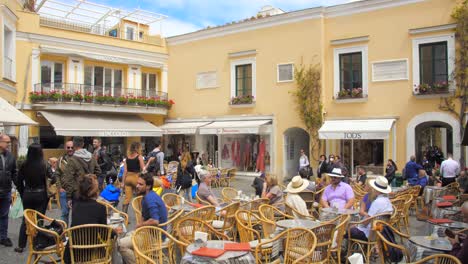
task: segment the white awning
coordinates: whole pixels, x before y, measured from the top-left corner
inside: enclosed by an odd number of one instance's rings
[[[199,128],[200,130],[200,134],[265,134],[271,132],[271,125],[266,125],[272,122],[269,120],[239,120],[237,121],[216,121],[212,123],[205,126]]]
[[[198,128],[206,125],[212,122],[175,122],[173,123],[166,123],[160,127],[162,130],[164,135],[165,134],[169,135],[180,134],[185,134],[187,135],[192,134],[196,134]]]
[[[389,138],[389,134],[396,119],[367,119],[363,120],[330,120],[326,121],[319,130],[319,139],[351,139],[355,140],[366,139],[385,139]]]
[[[94,136],[105,137],[131,137],[135,136],[158,137],[162,135],[162,130],[145,120],[136,115],[128,115],[106,114],[102,113],[98,114],[59,112],[51,112],[41,111],[40,113],[47,119],[54,128],[57,135],[66,136],[85,136],[90,137]]]
[[[35,122],[8,102],[4,99],[0,97],[0,122],[3,126],[20,125],[37,125],[37,123]]]

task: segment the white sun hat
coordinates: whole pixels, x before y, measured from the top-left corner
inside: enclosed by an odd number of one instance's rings
[[[370,186],[372,187],[379,192],[386,194],[390,193],[391,192],[391,188],[388,183],[388,180],[383,176],[377,176],[376,179],[373,179],[369,181]]]
[[[333,168],[332,172],[331,173],[327,173],[328,176],[332,177],[336,177],[343,178],[344,176],[343,177],[342,172],[340,168]]]
[[[291,181],[287,186],[286,191],[289,193],[298,193],[304,191],[308,186],[309,185],[309,181],[307,179],[303,179],[302,177],[298,175],[299,176],[294,176]]]

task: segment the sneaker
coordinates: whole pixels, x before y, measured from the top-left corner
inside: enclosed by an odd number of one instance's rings
[[[9,239],[11,238],[7,238],[0,240],[0,244],[5,246],[8,247],[12,247],[13,245],[11,240]]]
[[[17,247],[13,250],[18,253],[22,253],[24,250],[24,248],[18,247]]]

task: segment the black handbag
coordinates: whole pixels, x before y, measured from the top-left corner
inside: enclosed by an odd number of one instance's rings
[[[33,246],[35,250],[42,250],[48,247],[52,246],[56,244],[55,236],[54,236],[50,234],[39,230],[33,241]],[[55,232],[60,236],[63,232],[63,226],[60,224],[55,220],[54,220],[48,225],[42,226],[42,228]],[[42,221],[43,224],[43,219],[41,219],[37,221],[39,226]]]

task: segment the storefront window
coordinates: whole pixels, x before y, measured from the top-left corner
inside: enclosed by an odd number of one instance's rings
[[[64,137],[62,136],[57,136],[52,126],[40,126],[39,131],[40,139],[40,143],[43,149],[62,149],[64,145]]]
[[[241,171],[270,171],[270,137],[266,135],[250,135],[243,134],[239,135],[221,135],[221,144],[220,148],[221,154],[221,161],[219,166],[222,168],[236,168]]]
[[[351,140],[341,140],[341,159],[345,166],[349,169],[351,169],[351,164],[353,164],[354,170],[354,174],[357,167],[362,166],[368,170],[372,170],[375,174],[382,174],[383,170],[384,162],[384,140],[354,140],[352,143]],[[353,155],[350,153],[353,152]]]

